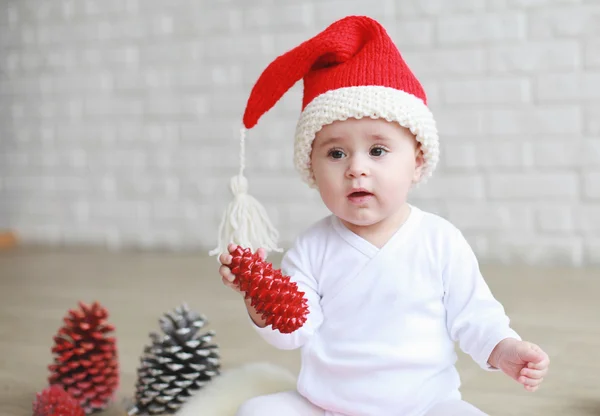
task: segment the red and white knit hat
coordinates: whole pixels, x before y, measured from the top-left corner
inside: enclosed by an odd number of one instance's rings
[[[231,185],[235,198],[221,224],[219,245],[211,254],[226,252],[226,244],[231,242],[254,249],[262,247],[268,250],[276,250],[277,231],[270,223],[263,208],[247,192],[247,182],[243,175],[245,132],[257,124],[260,118],[276,104],[289,89],[302,79],[304,91],[301,112],[296,129],[294,145],[294,164],[305,182],[312,187],[316,187],[310,164],[311,147],[316,133],[324,126],[338,120],[367,117],[384,119],[397,122],[411,131],[421,145],[424,161],[421,182],[429,178],[436,167],[439,157],[439,144],[436,123],[427,105],[426,95],[420,83],[409,68],[384,28],[372,18],[361,16],[349,16],[333,23],[322,32],[275,59],[263,72],[252,89],[244,115],[241,142],[241,167],[239,175],[233,178]]]

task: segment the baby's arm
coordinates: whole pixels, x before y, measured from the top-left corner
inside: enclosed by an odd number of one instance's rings
[[[482,368],[492,371],[501,371],[523,385],[529,391],[536,391],[548,371],[549,359],[546,353],[535,344],[521,340],[519,336],[509,325],[509,320],[502,306],[493,296],[482,276],[474,253],[461,233],[457,231],[453,240],[449,243],[450,256],[443,273],[447,314],[447,325],[452,338],[459,343],[462,350],[470,355]]]
[[[292,333],[284,334],[274,329],[270,326],[266,326],[264,321],[251,304],[251,300],[246,298],[245,302],[252,327],[269,343],[277,348],[289,350],[301,347],[307,342],[321,324],[323,319],[320,304],[320,296],[317,291],[317,283],[310,269],[309,253],[303,245],[302,240],[298,240],[294,245],[285,255],[282,261],[281,268],[282,274],[290,276],[291,281],[296,282],[300,292],[304,292],[304,296],[307,300],[309,312],[306,321],[302,327]],[[227,266],[231,259],[225,256],[221,258],[222,265],[220,271],[224,279],[224,283],[239,292],[228,280],[233,278]],[[260,250],[260,254],[264,259],[264,251]]]
[[[447,262],[443,270],[444,289],[445,295],[444,299],[447,312],[447,326],[452,339],[458,342],[460,347],[465,353],[469,354],[478,365],[487,370],[497,370],[488,361],[493,350],[501,341],[508,338],[521,339],[519,335],[509,326],[510,321],[501,303],[495,299],[481,274],[478,262],[470,246],[460,231],[456,230],[453,236],[447,243],[449,254]]]

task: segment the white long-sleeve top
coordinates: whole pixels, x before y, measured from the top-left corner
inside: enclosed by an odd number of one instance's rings
[[[269,326],[264,328],[251,324],[267,342],[280,349],[301,349],[302,364],[297,386],[299,393],[331,415],[340,414],[354,416],[421,416],[438,401],[458,392],[460,380],[456,367],[455,342],[484,369],[494,371],[487,363],[490,353],[499,341],[508,337],[521,338],[511,327],[503,307],[493,296],[482,276],[474,253],[460,231],[448,221],[411,205],[411,213],[403,225],[382,248],[378,248],[345,227],[337,217],[329,216],[316,223],[298,237],[294,245],[284,256],[280,269],[295,281],[308,300],[309,313],[305,326],[290,334],[282,334]]]

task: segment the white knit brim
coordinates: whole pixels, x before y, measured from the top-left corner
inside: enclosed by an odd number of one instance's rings
[[[297,124],[294,146],[294,164],[304,181],[312,188],[316,187],[311,168],[310,159],[312,144],[316,134],[322,127],[335,121],[362,117],[381,118],[391,122],[395,121],[412,132],[421,144],[424,157],[424,164],[421,177],[419,182],[425,182],[432,174],[439,160],[439,141],[436,123],[431,112],[422,100],[413,95],[397,89],[380,86],[357,86],[331,90],[318,96],[309,103],[301,114]]]

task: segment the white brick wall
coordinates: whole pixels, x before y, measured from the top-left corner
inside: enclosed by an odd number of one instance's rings
[[[100,244],[209,250],[214,244],[221,213],[230,198],[228,180],[238,167],[237,133],[247,96],[259,73],[272,59],[346,14],[368,14],[382,21],[425,86],[441,132],[442,156],[440,168],[431,182],[414,193],[411,201],[450,219],[464,231],[483,261],[579,265],[600,263],[600,2],[591,0],[383,0],[374,7],[365,0],[281,2],[270,0],[214,2],[183,0],[4,0],[0,5],[0,228],[14,228],[29,242]],[[300,84],[294,87],[248,136],[248,174],[252,191],[266,206],[287,245],[296,233],[327,212],[317,195],[301,183],[292,167],[292,137],[302,93]]]

